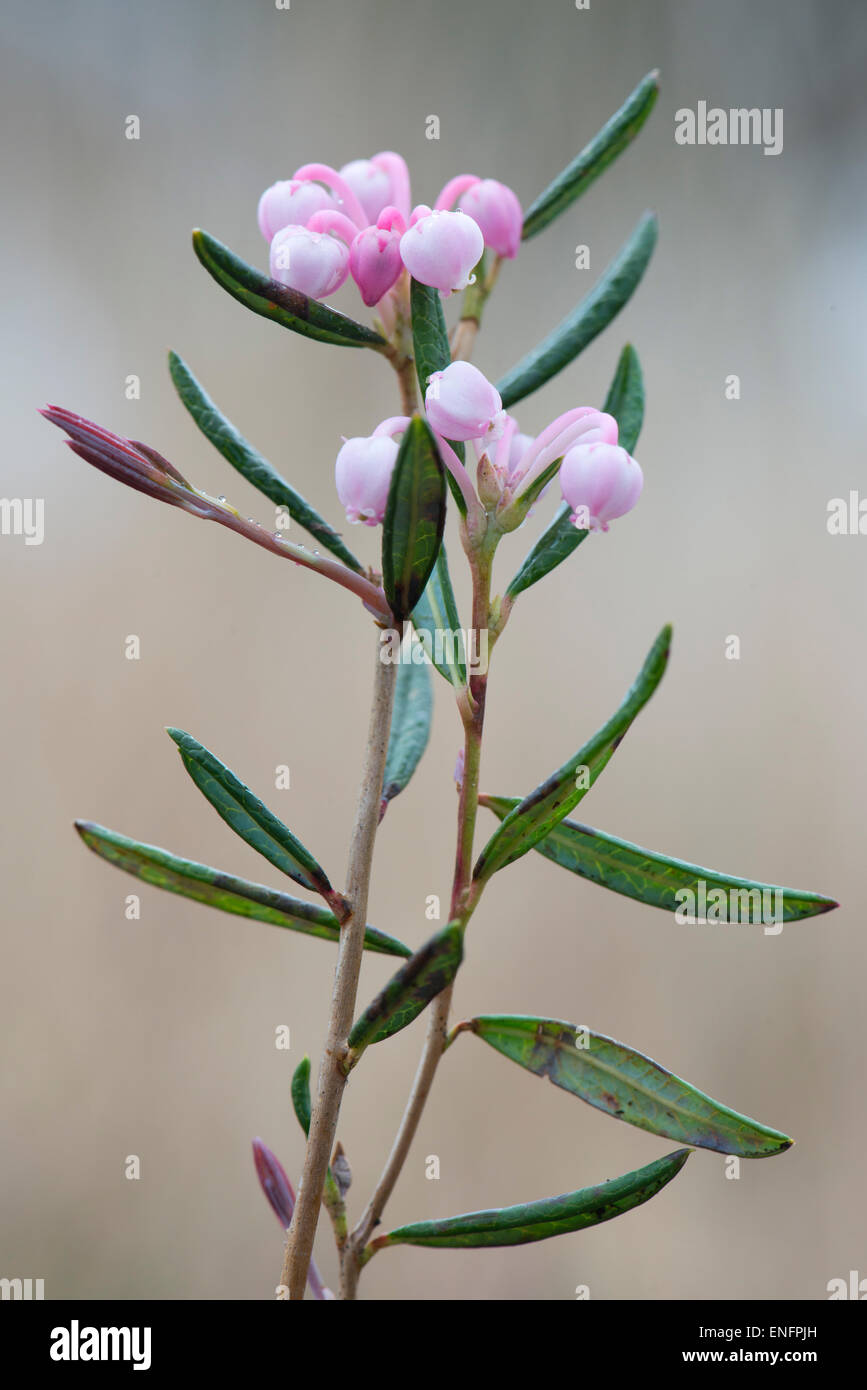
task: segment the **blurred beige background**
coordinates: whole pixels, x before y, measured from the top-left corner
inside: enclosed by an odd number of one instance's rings
[[[190,252],[189,228],[201,224],[251,262],[267,263],[254,218],[260,190],[309,158],[336,163],[397,146],[412,164],[415,200],[431,201],[449,175],[467,169],[510,182],[526,206],[654,65],[662,68],[662,98],[638,144],[503,274],[475,360],[495,379],[582,297],[648,205],[660,212],[661,242],[640,293],[602,340],[517,412],[530,433],[573,404],[601,403],[623,342],[634,341],[644,362],[649,407],[638,452],[647,480],[640,508],[521,600],[494,662],[484,786],[522,793],[570,754],[616,705],[663,620],[675,622],[673,662],[661,689],[581,812],[600,827],[703,864],[839,896],[842,909],[767,937],[749,928],[678,927],[667,916],[584,884],[532,855],[496,879],[472,928],[456,1011],[530,1011],[584,1022],[642,1049],[723,1101],[796,1136],[796,1148],[726,1181],[721,1157],[698,1152],[673,1186],[641,1210],[591,1232],[507,1252],[387,1251],[367,1271],[362,1292],[372,1299],[571,1299],[580,1283],[596,1298],[825,1298],[828,1279],[867,1269],[863,1192],[864,820],[867,538],[827,535],[826,502],[864,485],[866,22],[856,0],[594,0],[588,13],[560,3],[295,0],[285,13],[268,3],[7,3],[2,83],[4,496],[45,498],[45,544],[3,536],[4,911],[1,1274],[44,1278],[47,1297],[271,1298],[280,1269],[281,1236],[255,1182],[249,1143],[259,1133],[297,1178],[303,1143],[287,1099],[290,1072],[305,1051],[319,1059],[334,950],[142,887],[142,920],[124,919],[134,882],[87,854],[70,827],[76,815],[275,885],[278,877],[226,829],[185,776],[163,726],[186,727],[244,776],[341,880],[365,729],[373,631],[353,599],[230,536],[124,490],[75,459],[34,411],[49,399],[160,448],[199,484],[269,522],[274,510],[210,451],[173,395],[164,353],[177,348],[235,424],[329,517],[339,518],[331,472],[340,434],[366,433],[397,405],[391,377],[377,357],[308,344],[243,311],[209,280]],[[593,1111],[466,1038],[448,1054],[386,1224],[560,1193],[645,1164],[672,1146]],[[381,829],[370,920],[416,945],[429,933],[425,895],[449,892],[458,723],[439,680],[432,748]],[[423,1038],[422,1023],[372,1054],[352,1079],[341,1122],[357,1213],[385,1157]],[[784,108],[784,152],[676,146],[673,112],[699,102]],[[500,588],[547,517],[547,507],[501,553]],[[379,956],[365,963],[361,998],[371,997],[392,967]],[[574,270],[576,244],[591,246],[591,272]],[[327,1278],[335,1271],[324,1229],[317,1247]],[[727,374],[741,376],[741,401],[724,400]],[[279,763],[291,765],[291,791],[273,789]],[[273,1047],[278,1024],[291,1027],[291,1053]],[[124,139],[126,115],[141,117],[141,141]],[[741,636],[741,661],[723,658],[728,634]],[[124,1179],[126,1155],[141,1156],[141,1180]],[[141,637],[141,660],[124,659],[126,635]],[[440,1182],[424,1179],[427,1154],[441,1158]],[[372,561],[377,533],[350,538]],[[141,376],[141,401],[124,399],[130,373]],[[430,113],[442,118],[439,143],[423,134]]]

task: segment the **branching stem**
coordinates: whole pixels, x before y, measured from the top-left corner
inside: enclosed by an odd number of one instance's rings
[[[432,1001],[429,1012],[427,1035],[408,1101],[389,1156],[366,1209],[347,1241],[342,1263],[341,1299],[355,1298],[363,1251],[398,1180],[421,1119],[446,1042],[452,990],[450,985]],[[465,732],[464,763],[459,802],[457,842],[450,917],[467,921],[471,911],[470,894],[474,832],[478,805],[479,777],[487,679],[486,671],[470,677],[470,700],[461,704]],[[492,553],[484,544],[470,553],[473,576],[473,625],[476,630],[476,651],[484,650],[478,634],[487,629],[489,621]]]
[[[346,893],[352,913],[341,929],[328,1034],[320,1066],[317,1097],[313,1108],[302,1179],[288,1237],[281,1280],[292,1301],[303,1298],[330,1156],[333,1148],[346,1077],[340,1068],[354,1015],[363,950],[369,887],[398,664],[381,660],[380,636],[377,629],[376,665],[364,770],[352,836],[347,874]]]

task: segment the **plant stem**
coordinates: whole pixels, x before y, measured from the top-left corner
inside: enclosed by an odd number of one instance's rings
[[[451,348],[451,356],[453,361],[461,360],[468,361],[472,354],[480,327],[482,314],[485,302],[496,282],[503,258],[497,255],[483,277],[466,291],[461,317],[453,333]]]
[[[425,1043],[404,1113],[389,1156],[366,1209],[347,1241],[342,1262],[341,1299],[355,1298],[360,1270],[359,1262],[365,1246],[390,1197],[402,1170],[431,1090],[436,1071],[445,1048],[453,986],[449,985],[431,1002]],[[470,699],[462,709],[465,730],[464,765],[459,803],[457,843],[451,902],[450,919],[466,920],[471,910],[469,903],[474,833],[478,806],[478,792],[487,678],[486,672],[470,677]],[[473,624],[477,634],[488,629],[492,554],[484,547],[470,556],[473,569]],[[475,651],[481,650],[479,635]]]
[[[409,357],[396,367],[401,399],[401,410],[403,415],[412,416],[418,407],[417,383],[414,359]]]
[[[370,878],[398,664],[381,660],[380,636],[378,631],[373,695],[363,775],[357,805],[347,872],[346,893],[352,913],[341,929],[328,1035],[320,1065],[317,1097],[313,1109],[303,1172],[287,1243],[281,1283],[288,1287],[290,1301],[303,1298],[321,1204],[326,1174],[334,1142],[346,1077],[340,1069],[355,1010],[357,989],[362,959]]]

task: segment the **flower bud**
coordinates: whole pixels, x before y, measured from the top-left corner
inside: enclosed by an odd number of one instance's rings
[[[401,239],[400,250],[404,265],[416,280],[446,292],[465,288],[471,281],[471,272],[484,252],[484,238],[478,225],[465,212],[427,211],[416,218],[417,208],[412,216],[416,219]]]
[[[477,223],[483,235],[485,245],[501,256],[511,258],[516,256],[520,243],[523,224],[523,215],[520,203],[514,192],[507,186],[495,180],[487,179],[473,184],[461,197],[460,208]]]
[[[295,1193],[282,1165],[271,1150],[257,1137],[253,1142],[254,1161],[260,1184],[267,1199],[284,1229],[288,1229],[291,1223],[295,1204]]]
[[[346,511],[347,520],[353,524],[363,521],[367,525],[373,526],[381,523],[384,518],[391,478],[398,452],[398,444],[387,434],[368,437],[353,437],[345,441],[337,457],[335,469],[336,487],[339,499]]]
[[[374,225],[381,211],[391,202],[391,181],[386,171],[367,159],[358,159],[343,166],[339,171],[341,177],[356,195],[370,223]]]
[[[495,507],[500,501],[503,493],[503,483],[488,452],[484,451],[478,461],[477,474],[477,492],[482,505],[487,508]]]
[[[582,529],[607,531],[609,521],[628,513],[636,503],[643,487],[643,475],[640,466],[622,447],[603,442],[582,443],[571,448],[564,456],[559,475],[564,499],[572,509],[572,523]]]
[[[287,180],[276,182],[262,193],[258,206],[258,224],[263,236],[270,242],[278,231],[289,225],[304,226],[315,212],[336,206],[332,195],[318,183],[306,180]]]
[[[478,368],[467,362],[457,360],[444,369],[431,375],[425,397],[425,409],[432,428],[446,439],[460,441],[481,438],[493,427],[495,435],[505,418],[500,395]]]
[[[321,299],[341,288],[349,273],[349,249],[343,242],[324,232],[314,232],[303,226],[289,225],[277,232],[272,241],[270,252],[270,267],[272,277],[281,283],[314,299]]]
[[[350,248],[349,264],[350,272],[360,291],[365,304],[370,307],[378,303],[395,283],[403,271],[403,265],[400,254],[400,231],[372,226],[358,233]]]

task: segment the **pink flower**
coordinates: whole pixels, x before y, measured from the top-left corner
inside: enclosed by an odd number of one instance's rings
[[[396,208],[388,206],[379,213],[377,225],[366,228],[356,235],[350,247],[350,271],[361,293],[364,302],[368,307],[377,304],[396,282],[404,269],[400,254],[400,239],[405,227],[404,220]]]
[[[363,521],[367,525],[372,526],[382,523],[385,513],[391,478],[398,452],[398,445],[384,427],[395,424],[404,429],[407,420],[385,421],[372,436],[347,438],[338,454],[335,469],[336,487],[339,499],[346,511],[347,520],[353,524]]]
[[[258,207],[258,224],[263,236],[270,242],[276,233],[288,225],[305,225],[314,213],[325,208],[334,207],[334,200],[330,193],[318,183],[298,180],[277,181],[262,194]]]
[[[501,256],[511,258],[516,256],[520,243],[523,224],[523,215],[519,199],[509,187],[493,179],[481,180],[473,175],[458,175],[446,184],[436,202],[435,209],[451,209],[457,206],[476,222],[483,234],[485,245]]]
[[[591,407],[580,407],[560,415],[535,439],[517,462],[510,462],[510,481],[515,489],[523,493],[539,475],[578,442],[585,443],[603,442],[617,445],[618,427],[615,418]]]
[[[466,213],[434,210],[421,205],[413,211],[410,228],[401,239],[400,250],[404,265],[416,280],[445,292],[462,289],[471,283],[473,267],[477,264],[484,250],[484,239],[480,228]]]
[[[278,231],[271,242],[270,255],[270,269],[272,277],[281,283],[314,299],[321,299],[333,293],[343,285],[349,273],[349,250],[345,243],[324,232],[311,230],[305,227],[291,224]]]
[[[476,221],[483,233],[485,244],[501,257],[514,258],[519,249],[523,224],[523,215],[519,199],[509,187],[495,180],[488,179],[478,182],[468,189],[460,201],[460,208]]]
[[[491,431],[498,436],[505,421],[501,398],[496,389],[474,365],[464,361],[455,361],[443,370],[431,374],[425,397],[425,407],[428,419],[433,429],[444,438],[459,441],[481,438]]]
[[[388,202],[397,208],[405,222],[409,222],[411,205],[410,178],[406,163],[400,155],[392,151],[383,151],[373,156],[370,162],[375,166],[383,170],[388,175],[390,194]]]
[[[354,224],[357,231],[369,224],[369,220],[356,194],[344,178],[331,166],[319,163],[311,163],[298,167],[292,179],[304,181],[312,180],[325,185],[333,196],[333,205]]]
[[[381,212],[391,201],[391,181],[387,172],[370,160],[358,159],[344,165],[339,172],[341,177],[357,196],[370,224],[375,223]]]
[[[559,474],[564,499],[572,509],[572,523],[582,529],[607,531],[609,522],[631,510],[639,498],[643,485],[643,475],[640,466],[622,447],[606,442],[585,443],[583,441],[568,451],[563,459]]]

